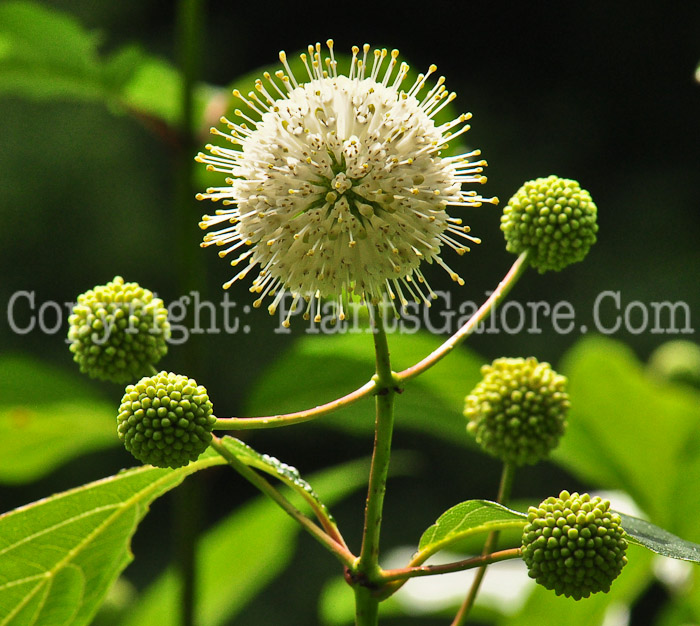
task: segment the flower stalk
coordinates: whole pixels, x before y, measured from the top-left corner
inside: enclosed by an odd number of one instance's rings
[[[379,313],[371,314],[376,358],[376,373],[373,379],[377,385],[375,400],[376,415],[374,447],[370,472],[361,553],[355,568],[359,580],[364,581],[355,586],[364,586],[365,582],[372,581],[382,574],[378,564],[379,554],[379,542],[383,508],[390,458],[394,421],[394,396],[398,389],[396,380],[391,368],[389,348],[383,318]],[[380,601],[367,590],[356,590],[357,613],[356,618],[356,626],[371,626],[377,623],[377,609],[373,607]]]
[[[390,374],[394,384],[403,382],[417,376],[431,367],[447,355],[467,338],[481,322],[485,321],[495,308],[507,295],[528,267],[528,252],[524,252],[516,260],[496,289],[468,321],[442,345],[415,365],[400,372]],[[373,393],[379,393],[379,378],[375,376],[361,387],[340,398],[319,406],[304,410],[287,414],[245,418],[241,417],[218,418],[214,428],[218,430],[240,430],[274,428],[303,423],[323,416],[343,407],[348,406]],[[375,346],[377,338],[375,332]]]
[[[205,274],[203,261],[193,245],[190,226],[193,206],[192,196],[194,174],[191,157],[196,142],[193,130],[195,125],[194,90],[200,72],[207,0],[178,0],[176,11],[176,55],[182,78],[180,97],[181,114],[177,128],[171,129],[150,117],[144,120],[174,144],[173,170],[175,190],[174,199],[174,216],[178,288],[181,293],[186,293],[194,289],[201,289],[195,277],[203,278]],[[196,589],[198,585],[196,562],[197,539],[201,530],[201,521],[198,512],[204,508],[205,492],[199,482],[201,477],[194,477],[183,483],[175,499],[175,560],[181,579],[180,602],[181,607],[180,624],[184,626],[194,626],[197,622]],[[188,342],[184,347],[190,367],[203,360],[195,342]]]

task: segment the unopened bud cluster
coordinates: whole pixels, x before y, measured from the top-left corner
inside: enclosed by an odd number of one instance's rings
[[[530,250],[529,263],[541,273],[550,270],[558,271],[571,264],[582,260],[596,240],[597,226],[597,209],[588,191],[582,189],[577,181],[552,176],[526,182],[509,201],[501,218],[501,229],[505,235],[508,251],[517,254]]]
[[[523,531],[522,542],[523,558],[528,568],[529,576],[548,589],[576,600],[589,597],[592,593],[609,591],[612,581],[619,575],[627,560],[625,555],[627,544],[619,515],[609,510],[610,502],[599,497],[592,498],[588,495],[562,491],[559,496],[546,499],[537,507],[530,507],[528,511],[528,521]]]
[[[69,331],[70,349],[82,372],[94,378],[120,383],[132,381],[144,376],[167,352],[167,341],[170,336],[170,327],[163,301],[136,283],[125,283],[123,277],[117,276],[113,281],[96,287],[80,295],[69,319]]]
[[[145,377],[135,384],[127,386],[121,404],[118,416],[118,434],[125,446],[137,459],[155,466],[177,468],[197,459],[209,445],[212,439],[211,431],[216,420],[212,413],[213,409],[205,388],[186,376],[162,372],[152,377]]]
[[[547,456],[558,443],[565,430],[567,414],[570,404],[566,388],[566,378],[556,373],[548,363],[529,358],[501,358],[481,368],[483,378],[466,398],[464,414],[468,420],[467,429],[484,450],[504,461],[516,465],[532,464]]]

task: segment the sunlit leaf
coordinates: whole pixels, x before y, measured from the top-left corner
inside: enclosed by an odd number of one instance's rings
[[[116,93],[121,93],[133,79],[138,72],[141,64],[148,61],[149,57],[142,47],[136,44],[128,44],[123,47],[118,49],[103,61],[102,70],[102,75],[104,83],[109,89]]]
[[[631,351],[620,342],[598,337],[581,340],[565,357],[560,371],[568,376],[572,407],[567,432],[552,456],[557,462],[582,478],[602,488],[620,489],[628,493],[654,522],[673,529],[674,515],[687,516],[677,502],[679,492],[687,479],[686,472],[694,470],[700,456],[697,433],[700,426],[700,394],[688,388],[658,382],[648,377]]]
[[[223,458],[208,451],[197,461],[177,470],[161,469],[145,466],[125,471],[117,475],[58,494],[0,516],[0,623],[4,626],[53,626],[57,624],[75,626],[89,623],[110,586],[132,558],[129,547],[131,537],[152,501],[177,485],[189,474],[202,468],[223,463]]]
[[[119,445],[116,431],[114,406],[106,402],[95,403],[78,401],[73,403],[53,403],[34,408],[23,406],[8,408],[0,408],[0,483],[20,483],[34,480],[45,475],[67,461],[90,452]]]
[[[419,544],[419,549],[421,553],[431,554],[469,536],[476,534],[521,526],[525,525],[526,515],[503,506],[497,503],[483,500],[470,500],[458,504],[452,507],[440,516],[435,523],[426,530],[421,537]]]
[[[174,129],[179,128],[182,118],[182,106],[184,85],[181,72],[167,60],[150,55],[136,46],[126,46],[105,62],[103,69],[103,77],[111,95],[108,103],[146,121],[156,130],[162,130],[157,124]],[[193,132],[206,131],[214,123],[218,123],[220,112],[215,105],[211,111],[206,111],[211,103],[218,100],[223,90],[203,83],[197,83],[193,89]]]
[[[124,86],[120,96],[120,101],[127,106],[171,123],[177,123],[181,116],[181,102],[182,80],[178,71],[169,63],[160,59],[144,59],[134,68],[129,80]]]
[[[97,37],[83,28],[71,17],[34,2],[13,1],[0,4],[0,92],[13,93],[39,99],[65,98],[89,100],[97,100],[104,96],[96,49]]]
[[[89,452],[120,445],[116,433],[116,407],[96,396],[79,374],[70,375],[31,358],[18,355],[6,355],[0,358],[0,378],[3,382],[3,392],[0,402],[0,482],[19,483],[34,480],[50,472],[63,463]]]
[[[41,101],[72,100],[100,102],[117,111],[125,111],[149,122],[150,127],[163,132],[164,126],[177,127],[181,119],[183,81],[180,72],[170,62],[149,54],[138,45],[129,44],[108,56],[100,54],[98,36],[85,28],[72,16],[39,3],[19,0],[0,4],[0,92]],[[219,119],[202,120],[206,107],[219,93],[219,89],[199,83],[194,90],[194,98],[196,129],[206,120],[207,126]]]
[[[3,392],[0,396],[0,407],[6,407],[29,404],[33,406],[55,402],[69,402],[79,400],[100,400],[86,377],[78,373],[77,366],[74,373],[67,373],[63,370],[45,363],[33,357],[21,354],[2,354],[0,358],[0,378],[3,382]]]

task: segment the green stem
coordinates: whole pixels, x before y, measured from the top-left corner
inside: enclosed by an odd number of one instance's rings
[[[527,252],[520,255],[496,289],[473,316],[451,337],[441,346],[418,363],[397,374],[392,374],[392,383],[402,382],[418,375],[429,368],[443,358],[471,334],[479,323],[487,319],[500,301],[504,299],[527,267]],[[244,418],[239,417],[219,418],[215,425],[215,430],[240,430],[274,428],[303,423],[323,416],[353,403],[373,393],[378,393],[378,379],[377,376],[358,389],[340,398],[313,408],[287,414]]]
[[[376,360],[376,373],[373,379],[376,383],[375,407],[376,411],[374,449],[372,458],[366,504],[362,546],[359,559],[354,570],[360,582],[356,586],[356,601],[357,605],[356,626],[372,626],[377,623],[378,607],[378,599],[372,594],[370,589],[357,589],[364,584],[368,585],[380,575],[379,561],[379,543],[385,493],[389,467],[394,417],[393,407],[396,390],[396,382],[394,374],[391,369],[390,356],[383,318],[376,312],[372,316],[373,332]]]
[[[438,348],[418,363],[396,374],[396,378],[402,382],[418,375],[431,367],[449,353],[469,336],[482,321],[486,320],[499,302],[503,300],[527,268],[529,251],[525,251],[519,256],[495,290],[476,312],[460,329]]]
[[[173,493],[173,533],[175,540],[175,561],[179,575],[180,583],[181,625],[186,626],[193,626],[196,622],[196,552],[197,540],[202,524],[202,512],[204,508],[204,482],[201,475],[195,474],[183,482]]]
[[[516,467],[514,464],[505,462],[503,467],[499,487],[497,502],[505,506],[507,506],[510,496],[512,490],[512,486],[515,474]]]
[[[469,569],[484,563],[490,563],[491,554],[485,554],[455,563],[440,565],[422,566],[426,561],[436,553],[453,545],[455,541],[447,541],[416,552],[407,566],[394,570],[382,570],[373,582],[381,587],[375,594],[380,602],[394,594],[413,576],[410,572],[425,572],[416,575],[428,575],[428,573],[438,573],[441,567],[460,569]],[[520,519],[498,524],[499,530],[512,529],[521,530],[526,522]],[[513,555],[508,556],[507,551],[503,551],[503,557],[499,558],[500,552],[494,553],[496,560],[502,560],[506,558],[513,558]]]
[[[451,626],[463,626],[466,622],[469,613],[473,605],[486,572],[486,568],[489,563],[485,562],[477,572],[470,589],[452,623]],[[506,462],[503,467],[500,481],[497,501],[501,504],[506,505],[510,497],[511,490],[515,472],[515,465]],[[499,532],[495,531],[490,533],[484,545],[482,556],[493,554],[497,545]],[[521,549],[517,549],[519,554]]]
[[[176,207],[175,222],[177,249],[176,257],[180,262],[177,267],[178,285],[181,292],[190,291],[193,276],[198,276],[201,281],[204,273],[196,271],[202,266],[196,255],[198,248],[192,237],[193,229],[193,189],[192,178],[194,149],[193,124],[194,117],[193,94],[201,57],[202,38],[205,9],[205,0],[180,0],[177,5],[176,28],[176,52],[182,76],[181,105],[181,114],[174,166],[176,194],[174,203]],[[176,496],[175,522],[177,543],[175,557],[181,578],[181,590],[180,597],[182,609],[181,626],[194,626],[196,613],[195,598],[196,581],[195,552],[201,521],[198,512],[204,508],[202,490],[199,477],[194,477],[182,485]],[[197,362],[201,360],[193,344],[189,343],[185,348],[190,367],[196,369]]]
[[[358,584],[354,586],[355,602],[355,626],[374,626],[378,624],[378,609],[379,603],[373,595],[371,590],[365,586]]]
[[[310,534],[327,549],[332,552],[345,567],[350,568],[354,565],[356,558],[345,546],[331,537],[300,511],[290,502],[272,485],[266,479],[237,458],[222,442],[218,437],[214,436],[211,445],[227,462],[233,469],[276,503],[288,514],[293,518]]]
[[[285,426],[307,422],[349,405],[369,395],[377,388],[376,380],[370,380],[368,383],[347,395],[325,404],[309,409],[287,414],[262,417],[242,418],[218,418],[214,426],[215,430],[238,430],[272,428]]]
[[[509,549],[488,553],[458,561],[439,565],[430,565],[400,568],[393,570],[383,570],[381,576],[381,582],[388,582],[405,581],[411,578],[416,577],[442,574],[471,569],[478,567],[484,567],[489,564],[515,558],[521,557],[521,548],[512,548]]]
[[[204,266],[198,243],[200,236],[199,230],[196,226],[199,215],[199,208],[195,200],[194,171],[197,140],[195,134],[194,90],[200,68],[206,0],[180,0],[177,9],[177,58],[182,77],[181,102],[181,115],[179,125],[179,140],[175,157],[175,180],[176,190],[174,223],[176,229],[178,286],[182,294],[199,288],[203,282]]]

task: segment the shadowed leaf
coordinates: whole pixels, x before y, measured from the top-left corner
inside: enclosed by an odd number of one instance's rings
[[[621,513],[617,513],[622,518],[622,526],[628,536],[629,543],[635,543],[663,556],[676,559],[695,562],[700,562],[700,545],[683,539],[647,521]]]

